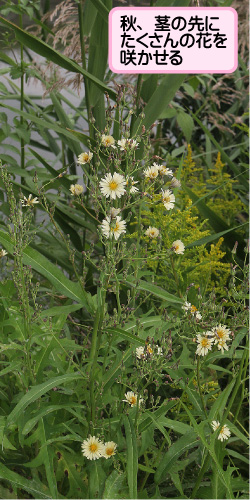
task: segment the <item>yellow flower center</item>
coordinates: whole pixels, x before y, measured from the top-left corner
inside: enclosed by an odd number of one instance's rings
[[[177,244],[174,246],[174,250],[177,251],[179,250],[179,244]]]
[[[216,330],[216,332],[219,338],[223,338],[224,334],[223,330]]]
[[[164,202],[166,203],[170,202],[170,196],[165,196],[163,199]]]
[[[114,228],[111,228],[111,231],[115,232],[119,230],[119,224],[117,221],[116,224]]]
[[[135,405],[137,401],[137,397],[135,396],[131,396],[130,400],[130,404],[133,405]]]
[[[117,189],[118,185],[118,183],[113,180],[109,183],[109,187],[112,191],[113,190]]]
[[[106,451],[106,453],[108,456],[112,456],[114,451],[114,449],[112,448],[107,448]]]
[[[197,310],[197,308],[193,305],[192,304],[190,311],[192,312],[190,313],[195,313]]]
[[[90,451],[92,452],[96,452],[97,448],[97,445],[93,443],[93,444],[90,445]]]
[[[209,346],[209,342],[207,338],[203,338],[201,342],[202,347],[208,347]]]

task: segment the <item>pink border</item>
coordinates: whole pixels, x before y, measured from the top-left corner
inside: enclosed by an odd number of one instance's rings
[[[238,16],[237,12],[234,8],[230,7],[163,7],[131,7],[116,7],[112,9],[109,13],[109,36],[108,59],[108,63],[110,68],[113,73],[120,74],[154,74],[152,73],[161,74],[224,74],[233,73],[237,69],[238,65]],[[211,9],[213,10],[232,11],[234,15],[234,35],[235,39],[234,48],[234,65],[232,69],[223,71],[213,70],[192,70],[188,71],[174,70],[168,71],[166,70],[161,72],[157,70],[143,70],[139,71],[135,70],[126,70],[122,71],[114,68],[111,63],[112,37],[112,19],[114,11],[135,10],[165,10],[207,10]]]

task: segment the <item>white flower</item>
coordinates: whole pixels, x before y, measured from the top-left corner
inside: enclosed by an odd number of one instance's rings
[[[157,351],[157,355],[163,355],[163,351],[162,347],[160,347],[157,345],[156,344]]]
[[[102,145],[104,145],[106,147],[111,147],[115,149],[116,148],[115,144],[115,140],[111,135],[107,135],[103,134],[101,137],[101,141]]]
[[[214,336],[215,342],[215,344],[219,343],[220,341],[224,341],[230,340],[230,337],[231,331],[224,325],[219,324],[219,325],[211,329]]]
[[[181,183],[177,178],[173,177],[171,181],[171,185],[170,183],[171,188],[179,188],[181,185]]]
[[[73,183],[70,187],[71,194],[75,196],[78,196],[83,193],[83,186],[82,186],[78,184],[73,185]]]
[[[100,182],[100,189],[102,193],[106,198],[110,197],[112,199],[120,198],[126,191],[125,192],[126,181],[124,176],[117,173],[114,173],[113,177],[112,174],[108,173]]]
[[[88,459],[90,460],[94,460],[98,459],[104,455],[104,445],[99,439],[94,436],[90,436],[89,438],[84,441],[83,442],[81,446],[83,455]]]
[[[6,256],[7,254],[7,252],[3,249],[1,249],[0,252],[0,258],[2,258]]]
[[[186,301],[182,307],[182,309],[186,312],[190,311],[191,315],[195,317],[196,319],[201,320],[202,318],[202,317],[200,313],[195,306],[190,303]]]
[[[173,208],[174,208],[175,198],[174,194],[168,189],[166,191],[162,191],[162,198],[164,206],[167,209],[165,210],[169,210]]]
[[[225,340],[219,340],[217,344],[218,350],[221,350],[222,354],[224,354],[224,350],[228,351],[229,349],[228,345],[227,345]]]
[[[102,222],[101,227],[102,232],[106,238],[111,238],[113,235],[116,241],[122,233],[126,233],[126,222],[122,220],[120,216],[118,216],[112,219],[112,222],[110,218],[110,217],[107,216]]]
[[[93,153],[89,151],[89,153],[85,152],[81,153],[78,157],[78,163],[83,165],[90,162],[93,156]]]
[[[143,359],[145,356],[144,352],[144,348],[145,347],[141,346],[137,348],[136,349],[136,357],[139,359]]]
[[[162,165],[158,165],[158,169],[158,173],[162,176],[167,175],[165,176],[173,177],[173,173],[172,170]],[[154,163],[153,165],[157,165],[157,164]]]
[[[22,200],[21,201],[22,206],[33,206],[35,204],[39,203],[38,199],[37,197],[33,198],[32,199],[32,195],[31,193],[27,199],[24,195],[24,199]]]
[[[223,440],[227,440],[230,437],[231,433],[227,425],[223,425],[220,431],[219,430],[218,440],[223,441]],[[216,431],[220,426],[220,422],[216,421],[212,421],[211,425],[212,425],[214,431]]]
[[[181,240],[177,240],[173,242],[172,247],[171,247],[173,251],[177,254],[183,254],[185,249],[185,247],[182,241]]]
[[[126,393],[125,396],[126,399],[122,400],[123,401],[128,403],[133,407],[137,405],[137,401],[138,397],[134,392],[130,391]],[[139,400],[139,407],[143,400],[141,397]]]
[[[133,179],[135,178],[131,177],[128,177],[126,180],[126,185],[128,186],[130,183],[130,191],[129,189],[130,194],[133,194],[139,191],[139,189],[134,185],[138,183],[138,181],[134,181]]]
[[[182,307],[183,310],[187,312],[187,311],[191,309],[191,303],[190,303],[186,301],[185,301],[184,305]]]
[[[134,140],[133,140],[122,138],[120,141],[119,139],[117,143],[120,148],[121,151],[124,151],[128,149],[135,149],[138,145],[139,143]]]
[[[209,339],[206,335],[198,334],[197,337],[197,342],[198,344],[196,352],[199,356],[205,356],[208,352],[208,351],[212,349],[213,341],[213,339]]]
[[[152,239],[155,238],[157,238],[159,235],[159,230],[157,228],[149,226],[149,228],[145,231],[145,235]]]
[[[158,166],[153,166],[149,167],[145,170],[143,172],[146,178],[153,180],[158,176]],[[153,164],[156,165],[158,164]]]
[[[115,442],[111,441],[104,444],[104,446],[103,457],[107,459],[114,455],[116,451],[117,445]]]

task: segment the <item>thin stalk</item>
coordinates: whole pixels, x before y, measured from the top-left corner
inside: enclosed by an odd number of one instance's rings
[[[173,273],[177,288],[177,291],[180,298],[182,298],[183,297],[181,292],[180,290],[180,286],[179,279],[177,275],[175,267],[174,260],[172,256],[170,256],[170,259],[172,267]]]
[[[209,464],[210,459],[210,455],[208,452],[202,467],[198,475],[194,488],[190,497],[192,499],[196,498],[196,494],[199,488],[199,487],[204,475],[205,474]]]
[[[202,403],[203,408],[206,418],[208,418],[208,417],[207,413],[203,396],[200,383],[200,357],[198,357],[197,364],[197,380],[199,393]]]
[[[79,4],[78,5],[78,16],[79,22],[80,36],[81,54],[82,66],[85,71],[86,69],[86,58],[85,54],[86,54],[84,38],[83,19],[83,9],[82,0],[80,0]],[[90,109],[89,88],[89,84],[88,80],[84,77],[85,97],[87,111],[90,137],[93,137],[94,133],[93,135],[94,130],[90,119]]]
[[[231,397],[225,413],[223,419],[222,425],[224,425],[224,423],[226,420],[230,412],[231,408],[233,404],[242,380],[242,373],[245,360],[246,359],[248,359],[248,354],[249,340],[247,340],[247,341],[244,352],[242,356],[236,383]]]
[[[21,79],[20,98],[20,111],[24,112],[24,78],[23,49],[23,45],[24,44],[20,43],[20,60],[21,74],[20,81]],[[21,169],[24,170],[25,168],[25,147],[24,140],[21,136],[20,142],[21,156]],[[23,29],[23,21],[22,14],[20,14],[19,19],[20,24],[20,28]],[[23,116],[22,115],[20,118],[20,125],[23,130],[24,120]],[[21,177],[21,184],[23,185],[25,182],[24,177]]]
[[[136,284],[138,274],[139,266],[139,260],[138,262],[140,245],[141,227],[141,203],[140,203],[138,211],[138,232],[137,237],[136,254],[137,258],[136,263],[135,273],[134,274],[135,278],[135,282]],[[136,288],[136,286],[133,288],[132,289],[131,295],[132,301],[132,307],[134,310],[135,306]]]
[[[137,92],[136,99],[136,114],[133,114],[131,120],[130,131],[130,135],[134,134],[133,133],[133,129],[136,119],[139,112],[139,106],[140,96],[142,84],[142,74],[139,74],[138,77],[137,81],[137,85],[136,92]]]

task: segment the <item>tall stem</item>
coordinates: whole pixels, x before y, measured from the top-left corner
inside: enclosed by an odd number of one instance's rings
[[[198,357],[197,364],[197,379],[199,394],[201,399],[204,412],[204,413],[207,419],[208,417],[207,413],[203,396],[201,388],[200,379],[200,357]]]
[[[21,83],[20,108],[21,113],[24,109],[24,75],[23,54],[23,45],[24,44],[20,43],[20,57],[21,77]],[[24,170],[25,168],[25,148],[24,140],[21,136],[20,142],[21,156],[21,169]],[[20,26],[21,30],[23,27],[23,20],[22,15],[21,13],[19,17]],[[23,129],[24,119],[22,115],[20,118],[20,124],[22,129]],[[21,177],[21,184],[24,184],[24,177]]]
[[[80,0],[79,4],[78,5],[78,16],[79,22],[80,36],[81,54],[82,66],[85,71],[86,69],[86,58],[85,54],[86,54],[84,38],[83,19],[83,11],[82,0]],[[84,77],[85,97],[87,111],[90,137],[93,137],[93,132],[94,130],[90,120],[90,108],[89,87],[89,83],[86,77]]]

